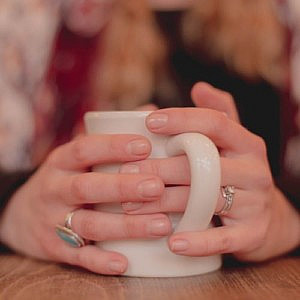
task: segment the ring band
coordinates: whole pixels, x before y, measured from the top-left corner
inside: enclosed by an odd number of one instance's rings
[[[229,210],[231,209],[233,202],[233,200],[235,192],[235,187],[232,185],[228,185],[221,188],[222,192],[222,195],[225,201],[223,206],[222,209],[217,212],[215,212],[215,215],[226,215]]]
[[[72,230],[72,218],[74,214],[74,212],[77,210],[74,210],[70,212],[66,215],[65,220],[64,226],[69,229]]]

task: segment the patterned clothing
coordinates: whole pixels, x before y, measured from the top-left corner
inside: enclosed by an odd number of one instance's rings
[[[2,169],[9,171],[22,170],[27,169],[32,167],[32,147],[36,124],[35,107],[38,101],[38,95],[42,85],[47,67],[50,52],[52,48],[53,39],[59,22],[59,11],[60,1],[56,0],[1,0],[0,5],[0,165]],[[51,109],[51,103],[43,102],[43,110]]]
[[[65,142],[71,137],[73,129],[77,127],[84,112],[91,108],[86,79],[93,56],[93,49],[99,38],[83,38],[71,32],[61,25],[61,7],[63,0],[1,0],[0,5],[0,170],[9,172],[30,169],[38,165],[48,151],[55,146]],[[221,88],[227,89],[235,96],[241,113],[253,109],[250,104],[238,102],[242,95],[249,96],[250,86],[241,92],[233,82],[220,82],[219,78],[208,77],[211,71],[223,72],[224,77],[228,75],[225,70],[198,63],[203,71],[191,74],[193,78],[186,76],[187,80],[192,79],[183,86],[185,96],[191,85],[198,80],[206,80]],[[286,136],[291,138],[288,143],[288,156],[284,159],[288,174],[292,174],[295,182],[299,182],[300,176],[300,166],[299,135],[293,138],[289,132]],[[182,62],[195,67],[195,63],[183,53],[179,51],[172,57],[175,68],[182,66]],[[297,65],[297,36],[295,33],[293,41],[293,70]],[[270,156],[280,149],[276,142],[278,137],[275,136],[275,140],[270,136]],[[289,124],[294,124],[290,117],[296,115],[296,109],[291,107],[285,115],[288,119]],[[254,92],[262,98],[256,103],[258,111],[264,97],[259,90],[260,86],[256,86]],[[247,114],[245,114],[245,125],[252,130],[252,125],[258,126],[255,118],[247,123]],[[270,102],[270,110],[277,114],[276,110],[280,108],[279,103],[273,106]],[[296,89],[297,84],[293,84],[292,89],[295,100],[299,98]],[[164,99],[159,98],[152,98],[163,107]],[[288,131],[297,135],[296,127],[290,126]],[[294,81],[300,77],[297,72],[292,71]],[[279,119],[270,119],[275,122],[274,127],[279,128]],[[275,93],[273,89],[267,84],[269,93]],[[174,103],[173,105],[185,105],[185,103]],[[277,174],[276,168],[273,163],[273,171]],[[295,24],[295,28],[300,29],[300,25]],[[264,130],[269,130],[268,126],[264,126]],[[264,105],[267,113],[269,107]],[[274,160],[279,159],[276,153]],[[295,108],[299,101],[293,104]],[[243,82],[241,86],[247,87]],[[263,92],[267,91],[261,86]],[[208,71],[204,74],[205,67]],[[284,108],[288,107],[286,102]]]

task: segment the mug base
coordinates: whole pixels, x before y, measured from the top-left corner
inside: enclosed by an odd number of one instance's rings
[[[221,255],[217,255],[205,257],[193,257],[177,255],[170,251],[167,245],[167,239],[165,238],[154,240],[135,240],[113,241],[98,243],[98,245],[105,250],[114,251],[121,253],[127,257],[128,261],[128,268],[124,274],[121,275],[132,277],[181,277],[198,275],[216,271],[222,266],[222,260]]]

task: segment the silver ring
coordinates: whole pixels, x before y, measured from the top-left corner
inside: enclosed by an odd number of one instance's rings
[[[224,204],[222,208],[222,209],[217,212],[215,212],[215,215],[226,215],[229,210],[231,209],[235,192],[235,187],[232,185],[228,185],[221,188],[222,192],[222,195],[224,199]]]
[[[72,211],[66,215],[65,219],[64,226],[59,225],[59,224],[55,227],[57,235],[64,241],[66,242],[73,247],[74,247],[78,248],[86,245],[86,244],[85,240],[72,230],[72,218],[76,210]]]
[[[66,215],[65,220],[64,226],[69,229],[72,230],[72,218],[76,209],[70,212]]]

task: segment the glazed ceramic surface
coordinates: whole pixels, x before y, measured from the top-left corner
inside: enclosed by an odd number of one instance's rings
[[[151,158],[163,158],[171,156],[186,154],[190,163],[191,177],[191,184],[188,202],[184,214],[169,214],[175,232],[188,231],[202,231],[211,226],[211,220],[214,213],[220,189],[220,160],[218,152],[214,144],[204,135],[197,133],[185,133],[173,136],[165,136],[154,134],[148,131],[145,125],[145,118],[151,112],[131,111],[125,112],[88,112],[85,116],[85,125],[88,134],[139,134],[148,138],[152,145]],[[164,277],[187,276],[206,273],[221,268],[221,256],[217,255],[206,257],[191,257],[176,255],[169,250],[166,237],[157,239],[107,241],[96,244],[105,249],[119,252],[125,255],[129,261],[127,272],[123,275],[146,277]],[[97,210],[119,213],[124,213],[120,205],[98,205]],[[94,171],[111,173],[118,172],[120,165],[95,166]]]

